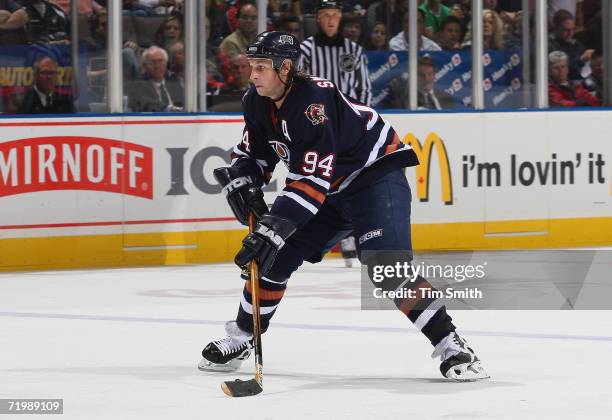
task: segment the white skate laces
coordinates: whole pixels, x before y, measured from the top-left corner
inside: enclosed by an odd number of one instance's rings
[[[451,357],[460,353],[464,352],[475,358],[475,354],[471,348],[467,346],[467,342],[462,338],[455,333],[456,332],[452,332],[447,336],[435,346],[434,351],[431,356],[433,359],[440,357],[440,361],[444,361]]]
[[[214,345],[218,348],[221,353],[225,355],[235,352],[247,344],[247,346],[252,337],[249,333],[240,330],[235,321],[228,321],[225,325],[226,337],[220,340],[213,341]]]
[[[458,381],[474,381],[489,378],[480,361],[473,350],[468,344],[467,341],[454,332],[452,332],[436,345],[431,357],[435,359],[439,357],[442,362],[440,366],[440,370],[443,376]]]
[[[252,347],[252,335],[240,329],[235,321],[230,321],[225,324],[226,337],[220,340],[215,340],[209,343],[202,351],[202,359],[198,365],[198,369],[204,371],[228,372],[237,370],[241,365],[250,355]]]

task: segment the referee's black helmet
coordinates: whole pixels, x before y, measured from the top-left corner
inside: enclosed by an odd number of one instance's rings
[[[280,31],[268,31],[259,34],[253,42],[249,44],[246,50],[246,54],[248,58],[254,58],[271,59],[274,67],[278,73],[285,59],[291,60],[293,64],[293,68],[297,68],[297,63],[300,56],[300,45],[299,41],[294,35]]]
[[[343,0],[318,0],[316,7],[316,10],[327,9],[338,9],[342,10],[343,8]]]

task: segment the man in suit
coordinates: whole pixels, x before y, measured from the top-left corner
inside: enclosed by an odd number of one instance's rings
[[[435,67],[433,59],[429,56],[419,57],[418,64],[418,97],[417,101],[418,109],[433,109],[437,110],[444,109],[450,109],[455,108],[455,102],[452,96],[443,90],[435,89]]]
[[[132,112],[159,112],[182,111],[184,104],[184,91],[177,79],[169,79],[167,74],[168,68],[168,53],[163,49],[157,46],[153,46],[144,51],[142,60],[145,72],[145,77],[141,80],[137,80],[129,84],[126,89],[129,99],[129,107]]]
[[[433,109],[431,110],[450,109],[455,108],[456,104],[452,96],[443,90],[435,89],[435,67],[434,62],[431,56],[423,56],[418,59],[417,76],[417,109],[422,110]],[[392,80],[389,84],[389,89],[388,108],[409,109],[409,82],[406,77],[401,76]]]
[[[36,60],[33,67],[34,84],[28,90],[25,95],[18,112],[27,114],[75,113],[73,101],[71,96],[59,93],[56,89],[56,84],[58,72],[58,64],[51,58],[47,56],[43,56]]]

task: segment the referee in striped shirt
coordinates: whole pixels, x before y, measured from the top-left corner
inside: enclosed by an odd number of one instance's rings
[[[342,0],[318,0],[316,18],[319,30],[315,35],[308,38],[301,43],[301,53],[300,66],[302,70],[314,76],[331,80],[341,92],[350,97],[365,104],[370,106],[371,96],[371,83],[369,77],[365,52],[361,46],[343,37],[339,32],[339,28],[343,5]]]

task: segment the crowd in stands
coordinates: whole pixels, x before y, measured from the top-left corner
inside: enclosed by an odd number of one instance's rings
[[[184,109],[184,0],[123,0],[123,52],[124,85],[130,111],[175,111]],[[256,37],[258,13],[266,13],[268,28],[288,31],[303,41],[321,32],[317,12],[325,0],[269,0],[267,10],[261,12],[253,0],[206,0],[207,91],[211,110],[232,110],[249,84],[249,67],[245,54],[246,46]],[[603,79],[601,0],[548,0],[549,40],[549,101],[551,107],[602,105]],[[421,53],[418,65],[419,109],[451,109],[457,104],[436,86],[436,51],[470,50],[472,43],[471,0],[419,0],[417,20],[418,48]],[[338,37],[346,38],[365,51],[405,51],[409,49],[409,0],[330,0],[342,10]],[[70,45],[71,0],[0,0],[0,46],[29,45]],[[87,91],[93,102],[105,103],[106,99],[106,42],[108,19],[106,0],[76,0],[80,32],[79,39],[85,46],[84,53],[89,55]],[[483,39],[485,51],[520,51],[522,47],[523,14],[528,12],[533,30],[534,0],[530,1],[530,10],[522,11],[522,0],[483,0]],[[42,52],[32,65],[32,87],[21,92],[23,98],[16,111],[26,113],[66,112],[65,91],[53,93],[59,89],[48,81],[48,75],[57,73],[58,59]],[[391,82],[393,107],[407,107],[407,78]],[[535,37],[530,36],[531,52]],[[354,71],[349,66],[341,71]]]

